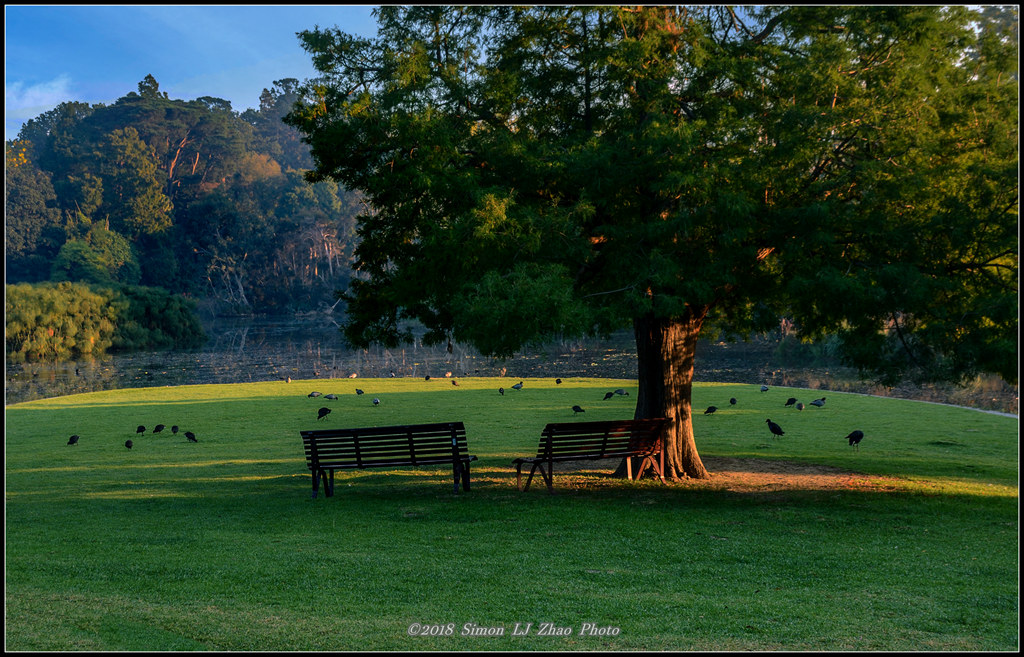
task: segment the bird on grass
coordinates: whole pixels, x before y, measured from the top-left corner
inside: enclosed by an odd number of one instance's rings
[[[161,424],[159,424],[154,427],[153,432],[154,433],[160,433],[165,427],[165,425]]]
[[[629,394],[628,392],[623,389],[615,389],[614,393],[621,396],[628,396]]]
[[[765,419],[770,431],[774,436],[783,436],[784,432],[780,426],[769,419]]]
[[[324,396],[325,399],[330,400],[336,400],[339,398],[334,394],[328,394]]]
[[[428,381],[432,378],[428,375],[425,376],[425,381]]]
[[[616,394],[613,392],[607,392],[604,397],[603,400],[607,400],[613,397]]]
[[[562,382],[563,381],[559,378],[555,378],[557,379],[555,381],[556,385],[560,385]]]
[[[766,385],[762,385],[760,388],[761,392],[763,393],[768,391],[769,389],[770,388]]]
[[[855,430],[849,434],[846,438],[849,442],[849,446],[853,446],[859,451],[859,444],[864,436],[863,431],[859,430]]]
[[[173,425],[171,428],[172,434],[176,434],[175,435],[179,432],[179,428],[178,425]]]
[[[791,406],[797,403],[797,399],[792,397],[790,397],[783,406],[786,407]]]
[[[802,402],[798,402],[795,406],[795,408],[799,411],[800,411],[804,410],[805,406]]]
[[[373,403],[374,406],[379,406],[381,402],[379,399],[380,398],[374,398]]]
[[[704,415],[711,415],[715,413],[718,410],[716,406],[710,406],[704,411]]]
[[[321,407],[318,411],[318,415],[317,420],[319,420],[324,418],[331,413],[331,409],[325,407]]]
[[[69,439],[67,445],[75,445],[78,443],[79,439],[79,435],[72,435]]]
[[[142,434],[144,433],[146,429],[143,425],[139,425],[136,430],[137,435],[138,434]]]
[[[355,389],[355,393],[358,395],[363,395],[364,393],[365,392],[361,389],[357,389],[359,388]]]
[[[580,413],[584,413],[585,411],[584,409],[577,405],[573,405],[572,409],[574,413],[574,416]]]
[[[520,382],[511,386],[513,389],[520,390],[523,388],[523,383],[521,380]]]
[[[500,393],[498,394],[504,396],[505,391],[503,387],[499,387],[498,392]]]
[[[307,395],[307,397],[311,398],[320,397],[322,393],[317,391],[313,391]]]
[[[190,431],[186,431],[185,434],[186,437],[188,442],[190,442],[197,443],[198,441],[194,433]]]
[[[126,448],[130,450],[133,446],[133,444],[132,440],[128,439],[130,440],[126,440],[125,445]]]
[[[822,397],[822,398],[811,401],[810,404],[820,408],[824,406],[825,404],[825,397]]]
[[[451,382],[453,386],[457,386],[459,385],[456,379],[452,379]]]
[[[736,397],[735,399],[734,397],[729,400],[730,405],[736,405],[737,403]]]

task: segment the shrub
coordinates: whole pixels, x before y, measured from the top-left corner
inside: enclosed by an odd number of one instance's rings
[[[66,282],[6,285],[5,313],[6,317],[6,355],[11,362],[68,360],[98,355],[109,349],[127,350],[166,348],[190,348],[202,344],[206,338],[196,314],[193,302],[158,288],[127,286],[112,288]]]

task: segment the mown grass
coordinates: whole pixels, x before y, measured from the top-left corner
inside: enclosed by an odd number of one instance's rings
[[[609,478],[613,464],[555,476],[556,496],[538,485],[520,494],[510,460],[533,452],[544,423],[572,419],[572,404],[584,406],[587,420],[632,417],[634,381],[526,379],[523,391],[509,391],[510,379],[418,380],[355,380],[126,389],[29,402],[6,408],[6,642],[9,650],[1008,650],[1018,649],[1018,420],[1012,418],[916,402],[777,388],[761,394],[755,386],[706,384],[695,387],[695,426],[702,455],[770,459],[827,465],[888,478],[885,490],[798,490],[749,493]],[[454,495],[445,468],[337,473],[335,497],[312,500],[298,431],[308,428],[425,422],[463,419],[474,462],[472,491]],[[807,401],[825,393],[826,408],[800,411],[781,407],[789,395]],[[200,442],[149,431],[157,422],[195,432]],[[408,636],[411,624],[437,625],[450,636]],[[580,636],[582,623],[619,629],[616,636]],[[467,627],[504,628],[504,636],[462,636]],[[572,630],[570,636],[538,636],[541,622]],[[858,452],[842,440],[854,428],[867,434]],[[784,427],[787,436],[772,441],[764,420],[769,417]],[[313,389],[340,395],[335,402],[305,397]],[[605,392],[620,387],[633,394],[602,401]],[[515,624],[533,624],[527,636],[511,636]],[[314,420],[321,405],[333,410],[325,421]],[[698,414],[710,403],[722,409],[712,416]],[[82,436],[78,446],[65,445],[72,433]]]

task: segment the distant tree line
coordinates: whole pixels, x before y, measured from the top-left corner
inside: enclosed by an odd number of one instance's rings
[[[348,286],[359,197],[330,180],[310,185],[302,174],[313,166],[307,146],[300,141],[300,132],[280,121],[297,99],[299,80],[278,80],[261,94],[259,108],[236,113],[227,100],[207,96],[188,101],[169,98],[150,75],[133,91],[110,105],[65,102],[25,123],[16,140],[6,141],[5,249],[7,282],[73,281],[94,284],[156,287],[195,299],[204,307],[221,314],[279,314],[314,310],[334,304],[334,290]]]

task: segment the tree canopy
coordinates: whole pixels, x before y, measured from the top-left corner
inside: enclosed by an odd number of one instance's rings
[[[632,324],[637,337],[640,392],[635,415],[670,417],[668,468],[671,476],[706,476],[693,440],[689,396],[698,334],[709,328],[744,335],[791,317],[806,336],[838,335],[847,361],[892,382],[902,376],[958,380],[984,369],[1016,381],[1017,287],[1017,43],[996,30],[974,29],[982,16],[964,7],[511,7],[385,7],[377,9],[378,35],[368,39],[320,28],[299,34],[321,76],[304,83],[301,103],[285,120],[305,133],[316,165],[309,180],[333,180],[364,193],[368,209],[359,217],[358,276],[343,295],[349,302],[346,335],[355,344],[403,340],[402,319],[416,318],[428,328],[427,340],[471,342],[487,353],[507,356],[523,345],[558,334],[600,333]]]

